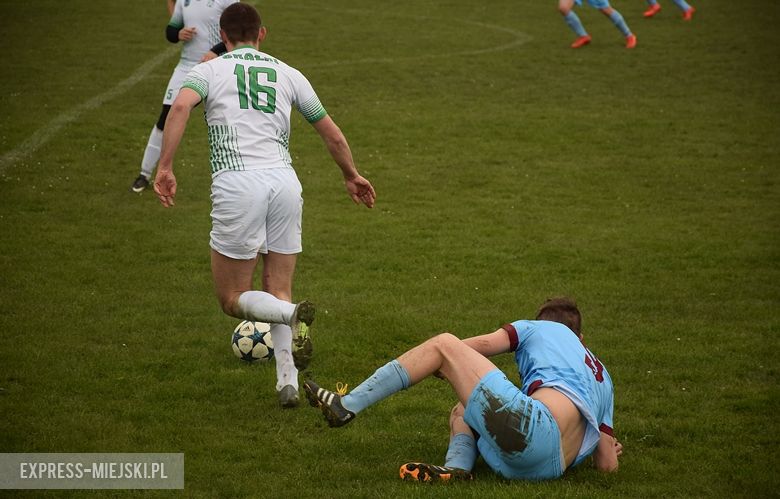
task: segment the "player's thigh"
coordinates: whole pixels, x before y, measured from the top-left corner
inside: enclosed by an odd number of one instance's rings
[[[459,399],[464,405],[482,378],[498,368],[489,359],[476,351],[451,334],[442,334],[435,338],[439,343],[438,347],[443,357],[441,372],[453,387]]]
[[[266,172],[271,189],[266,224],[267,251],[288,255],[296,254],[302,252],[302,215],[303,207],[302,188],[293,168],[274,168]]]
[[[279,298],[287,301],[291,301],[292,295],[292,283],[297,260],[297,254],[283,254],[268,251],[270,252],[262,255],[263,263],[262,282],[263,290]]]
[[[171,105],[175,99],[187,75],[193,66],[179,63],[175,68],[167,85],[163,99],[163,105]]]

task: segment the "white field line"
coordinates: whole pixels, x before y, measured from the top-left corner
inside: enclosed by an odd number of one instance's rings
[[[96,108],[108,101],[120,95],[141,80],[157,66],[179,50],[178,47],[170,47],[142,65],[129,77],[107,91],[58,116],[48,124],[34,133],[20,145],[0,157],[0,173],[4,173],[7,168],[33,153],[66,125],[76,120],[85,112]],[[505,32],[515,38],[507,43],[487,48],[427,54],[421,54],[405,57],[381,57],[334,61],[310,64],[309,68],[324,67],[351,64],[361,64],[383,62],[394,62],[474,55],[507,50],[525,44],[533,38],[520,31],[495,25],[467,20],[455,20],[461,23],[476,26],[482,29]],[[422,16],[400,16],[416,19],[424,19],[434,21],[442,21]],[[351,11],[351,13],[363,14],[367,11]],[[331,10],[326,7],[321,10]]]
[[[533,37],[521,31],[497,25],[464,19],[444,19],[418,15],[398,13],[382,14],[389,19],[391,17],[412,19],[417,21],[444,22],[475,26],[479,29],[506,33],[514,38],[506,43],[479,49],[469,49],[450,51],[426,53],[420,53],[409,56],[374,57],[359,59],[345,59],[320,62],[306,65],[307,68],[316,68],[356,64],[377,63],[387,63],[479,55],[508,50],[525,44],[531,41]],[[377,15],[373,11],[358,9],[337,9],[319,6],[305,6],[291,5],[286,8],[295,9],[315,9],[359,16],[363,15],[370,16]]]
[[[85,112],[98,108],[106,102],[122,94],[143,79],[160,64],[168,59],[175,53],[179,51],[179,47],[170,47],[146,62],[127,78],[105,92],[86,101],[68,111],[61,114],[44,126],[36,131],[14,149],[0,156],[0,173],[4,173],[5,170],[33,153],[47,142],[64,127],[77,119]]]

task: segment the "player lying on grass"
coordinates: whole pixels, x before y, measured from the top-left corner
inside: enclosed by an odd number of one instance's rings
[[[556,478],[592,454],[595,467],[602,471],[616,471],[623,446],[612,436],[613,386],[608,372],[594,354],[583,345],[580,331],[581,317],[576,304],[566,297],[547,300],[541,307],[534,321],[520,320],[505,325],[492,333],[461,340],[448,333],[435,336],[382,367],[348,394],[330,392],[308,379],[303,387],[312,406],[319,406],[331,426],[336,427],[346,424],[365,408],[432,375],[444,378],[451,384],[459,400],[450,415],[450,439],[444,466],[421,463],[408,463],[401,466],[400,475],[406,480],[433,481],[472,479],[471,471],[479,453],[495,473],[510,479],[544,480]],[[487,358],[505,352],[514,352],[522,381],[521,391]]]
[[[217,297],[224,312],[234,317],[270,323],[277,371],[277,389],[282,407],[295,407],[298,403],[298,370],[307,367],[311,353],[311,345],[306,326],[314,319],[314,308],[305,301],[296,307],[292,302],[292,283],[298,254],[302,249],[301,229],[303,202],[301,185],[293,167],[289,147],[291,110],[296,109],[319,134],[342,173],[347,192],[355,203],[373,207],[375,192],[370,182],[358,173],[347,142],[341,131],[324,109],[311,85],[302,73],[258,49],[267,32],[256,9],[247,3],[234,3],[224,10],[220,18],[220,33],[229,53],[197,65],[188,74],[167,118],[160,160],[154,188],[164,207],[174,206],[177,184],[173,169],[173,160],[193,108],[203,101],[209,136],[211,167],[212,230],[210,236],[211,266]],[[259,253],[262,257],[262,291],[252,289]]]

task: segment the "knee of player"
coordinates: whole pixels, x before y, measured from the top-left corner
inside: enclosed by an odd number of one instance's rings
[[[454,334],[447,332],[443,332],[434,337],[434,342],[441,347],[448,346],[453,344],[457,342],[461,342],[461,340],[457,338]]]
[[[448,332],[437,334],[432,340],[437,350],[442,353],[445,357],[449,357],[449,354],[455,351],[465,345],[462,341],[453,334]]]
[[[218,301],[223,312],[228,315],[235,317],[239,317],[238,295],[226,295],[218,294],[217,297]]]
[[[560,0],[558,5],[558,9],[561,14],[565,16],[566,15],[572,10],[574,2],[573,0],[570,1],[566,0]]]

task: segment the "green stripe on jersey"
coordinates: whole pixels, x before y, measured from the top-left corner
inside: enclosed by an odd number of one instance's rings
[[[327,115],[327,113],[316,95],[297,107],[305,119],[310,123],[318,121]]]
[[[204,78],[197,75],[189,74],[182,85],[182,88],[189,88],[193,90],[199,94],[204,101],[208,95],[208,81]]]
[[[223,170],[234,170],[241,171],[245,169],[240,151],[238,145],[238,138],[237,127],[224,125],[208,125],[208,137],[210,149],[210,155],[211,171],[212,175]]]

